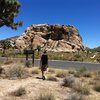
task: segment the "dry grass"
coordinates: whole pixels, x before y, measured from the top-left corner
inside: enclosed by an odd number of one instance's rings
[[[72,94],[68,96],[67,100],[86,100],[85,96],[83,94],[77,93],[72,93]]]
[[[13,62],[13,60],[7,60],[3,63],[7,65],[9,64],[12,64]]]
[[[56,73],[56,77],[62,78],[66,77],[67,73],[67,71],[61,70],[62,71],[57,71]]]
[[[90,93],[90,89],[88,85],[86,84],[84,84],[80,82],[75,82],[72,87],[74,91],[78,92],[79,93],[86,95],[89,95]]]
[[[48,72],[53,73],[55,73],[55,69],[51,68],[50,69],[49,67]]]
[[[52,81],[56,81],[57,83],[58,79],[56,77],[52,76],[48,76],[47,79],[47,80]]]
[[[74,68],[73,70],[69,70],[68,73],[71,74],[75,74],[76,72]]]
[[[34,68],[31,70],[31,74],[39,74],[39,69],[38,68]]]
[[[81,75],[84,77],[91,78],[92,77],[92,73],[88,71],[85,72]]]
[[[26,70],[25,69],[22,65],[18,65],[14,64],[12,65],[11,66],[11,67],[6,70],[5,73],[6,77],[10,79],[16,79],[27,78],[28,76],[28,71]]]
[[[39,94],[41,95],[37,96],[39,97],[35,99],[37,100],[56,100],[54,95],[55,94],[47,91],[45,92]]]
[[[93,88],[96,92],[100,92],[100,82],[96,82],[96,83],[93,87]]]
[[[26,91],[24,87],[19,87],[18,89],[11,93],[13,96],[21,96],[26,94]]]

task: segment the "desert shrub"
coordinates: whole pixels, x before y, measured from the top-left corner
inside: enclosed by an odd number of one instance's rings
[[[74,93],[70,95],[69,95],[67,99],[68,100],[86,100],[84,95],[78,93]]]
[[[100,58],[97,58],[96,61],[100,63]]]
[[[95,91],[100,92],[100,82],[96,82],[96,83],[93,88]]]
[[[79,58],[82,56],[78,54],[75,54],[74,57]]]
[[[96,74],[95,78],[94,79],[94,80],[99,81],[100,81],[100,71],[97,71]]]
[[[47,92],[45,93],[41,93],[36,100],[56,100],[54,94],[50,93],[52,92]]]
[[[97,82],[93,79],[91,80],[89,80],[88,84],[91,85],[95,85],[96,83]]]
[[[66,77],[67,73],[66,71],[57,71],[56,76],[57,77],[62,78]]]
[[[35,68],[31,71],[31,74],[39,74],[39,70]]]
[[[85,77],[90,77],[88,78],[92,77],[92,73],[88,71],[87,71],[85,72],[84,72],[82,76]]]
[[[27,93],[26,92],[26,91],[24,87],[19,87],[16,91],[12,92],[12,95],[17,96],[21,96]]]
[[[68,73],[71,74],[75,74],[77,72],[74,70],[69,70]]]
[[[28,68],[32,67],[32,65],[30,61],[26,61],[25,64],[26,67]]]
[[[75,54],[72,60],[77,61],[83,61],[83,59],[81,55],[77,54]]]
[[[52,81],[58,81],[58,79],[56,77],[52,76],[48,76],[47,80]]]
[[[97,77],[100,77],[100,69],[97,73]]]
[[[91,94],[90,93],[90,89],[88,85],[80,83],[81,82],[75,82],[72,87],[74,91],[75,91],[82,94],[87,95]]]
[[[20,78],[18,79],[22,78],[26,78],[28,76],[28,72],[23,68],[25,67],[23,67],[19,65],[20,66],[14,65],[12,67],[7,70],[6,69],[5,75],[6,73],[6,77],[8,77],[10,79],[17,78],[15,79]]]
[[[13,60],[7,60],[3,63],[7,65],[13,63]]]
[[[48,72],[53,73],[55,73],[55,70],[53,68],[50,68],[49,67]]]
[[[63,79],[63,83],[60,85],[67,87],[72,87],[72,84],[75,82],[75,78],[72,76],[67,76]]]
[[[83,73],[87,71],[87,68],[85,67],[81,67],[78,69],[76,70],[80,73]]]
[[[76,77],[81,77],[83,74],[84,73],[87,71],[86,67],[79,67],[81,68],[77,69],[75,74],[73,75]]]

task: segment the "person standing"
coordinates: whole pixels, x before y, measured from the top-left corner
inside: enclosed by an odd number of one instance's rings
[[[42,54],[40,62],[40,66],[42,74],[42,79],[45,80],[44,72],[47,70],[48,66],[48,57],[47,52],[48,51],[44,50],[43,54]]]

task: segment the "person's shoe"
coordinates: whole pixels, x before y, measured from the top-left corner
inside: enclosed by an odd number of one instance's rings
[[[45,76],[43,76],[42,79],[45,80]]]

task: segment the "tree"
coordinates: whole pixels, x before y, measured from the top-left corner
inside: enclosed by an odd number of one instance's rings
[[[0,27],[1,27],[5,25],[8,27],[11,27],[13,29],[17,29],[18,26],[22,26],[23,22],[21,21],[15,23],[14,20],[14,16],[15,18],[18,14],[20,9],[19,9],[21,5],[20,4],[18,0],[0,0]]]
[[[11,48],[11,44],[9,40],[1,40],[0,43],[3,48],[3,52],[4,56],[5,54],[6,49],[7,49]]]

